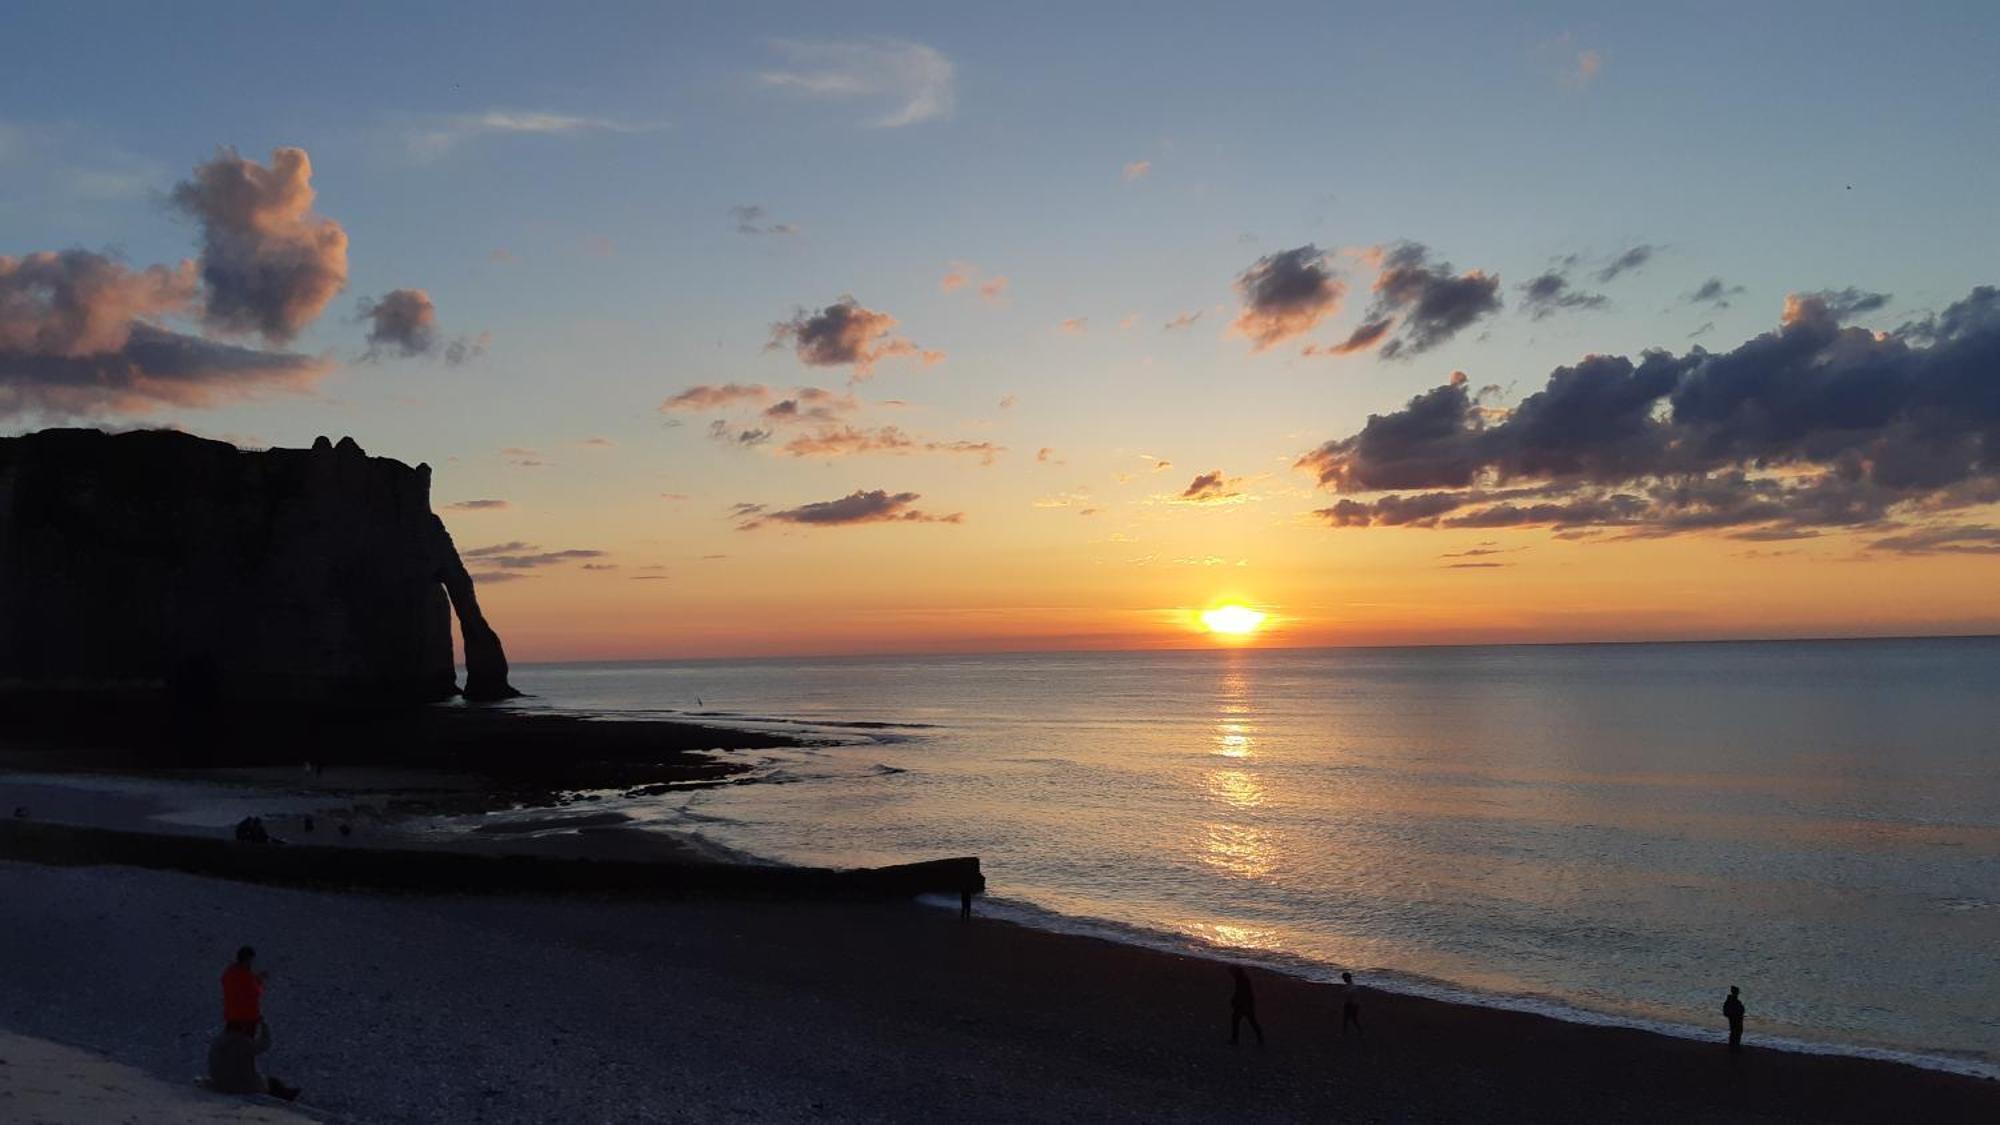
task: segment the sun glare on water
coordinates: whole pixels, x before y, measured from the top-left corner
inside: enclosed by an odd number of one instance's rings
[[[1201,614],[1201,622],[1211,633],[1240,637],[1254,633],[1267,618],[1265,613],[1237,604],[1230,604],[1207,610]]]

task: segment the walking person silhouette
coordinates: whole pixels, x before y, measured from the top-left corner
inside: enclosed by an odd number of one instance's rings
[[[1729,1026],[1728,1046],[1732,1053],[1740,1052],[1744,1018],[1746,1010],[1740,996],[1739,987],[1732,985],[1721,1009]]]
[[[1261,1048],[1264,1044],[1264,1036],[1255,1012],[1255,997],[1251,982],[1245,970],[1239,966],[1230,966],[1234,984],[1231,1000],[1230,1045],[1237,1045],[1239,1041],[1240,1024],[1247,1019]]]
[[[1351,972],[1343,971],[1341,975],[1342,981],[1342,1014],[1341,1037],[1345,1038],[1348,1028],[1352,1026],[1358,1038],[1366,1038],[1359,1017],[1359,994]]]

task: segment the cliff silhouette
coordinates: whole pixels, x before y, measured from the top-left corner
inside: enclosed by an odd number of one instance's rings
[[[513,696],[503,645],[480,611],[473,584],[442,521],[430,510],[430,468],[367,455],[351,438],[317,440],[311,449],[252,451],[176,432],[53,429],[0,440],[0,685],[18,691],[159,691],[179,703],[401,704],[438,701],[457,694],[451,615],[465,644],[465,697],[484,701]]]

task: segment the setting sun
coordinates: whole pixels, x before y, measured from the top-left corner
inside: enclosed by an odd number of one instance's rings
[[[1201,615],[1202,624],[1212,633],[1234,636],[1244,636],[1255,632],[1266,619],[1265,613],[1241,605],[1231,604],[1204,611]]]

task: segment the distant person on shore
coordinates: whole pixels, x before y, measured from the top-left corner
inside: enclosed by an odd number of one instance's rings
[[[1739,987],[1732,985],[1721,1008],[1729,1027],[1728,1046],[1732,1053],[1740,1051],[1746,1009],[1740,997]]]
[[[960,897],[960,921],[969,922],[972,916],[972,889],[968,886],[961,888]]]
[[[263,1022],[261,1003],[267,974],[254,969],[255,949],[247,945],[238,949],[234,960],[224,971],[221,978],[225,1030],[235,1031],[247,1036],[255,1033]]]
[[[262,1075],[257,1057],[270,1049],[271,1039],[268,1027],[260,1022],[251,1030],[242,1030],[233,1025],[226,1027],[211,1041],[208,1058],[210,1087],[218,1092],[236,1094],[268,1094],[286,1101],[295,1101],[302,1091],[276,1078]]]
[[[1345,1038],[1348,1029],[1351,1025],[1358,1037],[1366,1038],[1359,1019],[1359,991],[1355,983],[1351,972],[1343,971],[1341,975],[1342,1016],[1341,1037]]]
[[[234,830],[234,836],[237,842],[255,844],[267,844],[273,842],[260,817],[250,816],[237,823]]]
[[[1247,972],[1241,966],[1231,966],[1230,970],[1234,984],[1231,1000],[1230,1043],[1233,1047],[1239,1043],[1240,1026],[1243,1021],[1248,1020],[1260,1047],[1264,1045],[1264,1036],[1257,1018],[1254,992]]]

